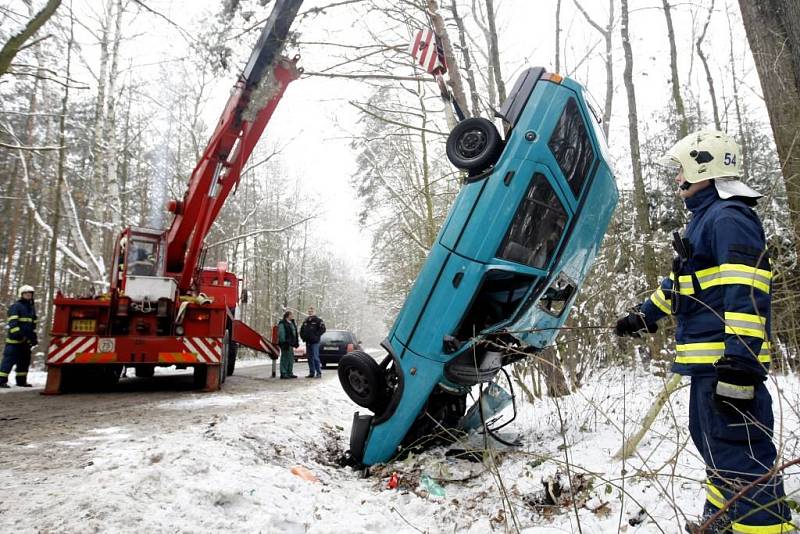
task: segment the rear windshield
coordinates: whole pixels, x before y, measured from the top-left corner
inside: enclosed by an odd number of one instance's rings
[[[549,141],[548,145],[572,191],[577,199],[592,167],[594,159],[594,153],[585,124],[575,99],[570,97]]]
[[[535,268],[544,269],[550,261],[558,245],[567,222],[567,216],[564,208],[545,176],[540,173],[534,173],[530,187],[525,197],[522,201],[500,249],[498,257]]]
[[[351,338],[349,332],[343,331],[329,331],[324,333],[321,337],[321,344],[330,344],[351,343]]]

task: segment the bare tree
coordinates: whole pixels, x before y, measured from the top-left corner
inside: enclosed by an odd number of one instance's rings
[[[709,90],[709,93],[712,105],[715,126],[718,131],[722,129],[718,107],[715,87],[713,77],[710,70],[707,57],[703,51],[702,46],[714,10],[715,0],[711,0],[707,18],[701,33],[696,42],[697,53],[703,65]]]
[[[662,0],[665,17],[667,25],[668,38],[670,50],[670,61],[671,83],[672,95],[679,121],[679,125],[677,138],[680,139],[688,135],[688,123],[683,100],[681,95],[677,61],[677,54],[673,24],[669,0]]]
[[[22,50],[31,44],[26,44],[55,12],[61,3],[61,0],[48,0],[47,4],[34,16],[31,18],[23,29],[11,37],[0,50],[0,76],[4,75],[8,70],[15,56]]]
[[[606,26],[604,28],[594,21],[579,2],[578,0],[573,0],[575,5],[582,14],[589,24],[603,36],[605,44],[605,53],[604,58],[606,74],[606,91],[604,104],[602,125],[604,133],[608,138],[612,111],[614,88],[613,59],[613,27],[615,23],[614,6],[615,0],[609,0],[608,9],[608,18]]]
[[[794,231],[795,252],[800,256],[800,130],[798,126],[800,122],[800,4],[795,0],[739,0],[744,25],[761,82],[761,86],[781,164],[788,200],[789,209]]]
[[[648,205],[644,184],[641,161],[636,98],[633,76],[633,56],[630,41],[628,0],[622,0],[621,31],[625,60],[625,67],[623,77],[627,95],[628,107],[629,139],[633,177],[636,214],[636,223],[638,234],[643,241],[643,270],[645,274],[646,282],[649,287],[656,287],[656,273],[654,252],[649,241],[651,233]]]

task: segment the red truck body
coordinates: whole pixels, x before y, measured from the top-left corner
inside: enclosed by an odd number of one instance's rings
[[[124,367],[134,367],[137,376],[152,377],[155,367],[175,365],[194,368],[195,385],[207,391],[216,391],[234,370],[237,347],[242,345],[278,358],[279,351],[273,342],[239,320],[241,300],[240,279],[221,261],[216,269],[203,268],[200,261],[208,233],[229,195],[238,184],[242,170],[287,87],[303,71],[295,66],[299,57],[288,59],[279,55],[302,0],[276,0],[273,10],[244,70],[234,87],[215,130],[191,176],[183,199],[170,201],[167,208],[175,215],[168,229],[160,230],[132,227],[124,229],[117,240],[111,262],[109,291],[97,297],[69,297],[58,292],[54,301],[55,310],[47,356],[48,376],[44,394],[57,394],[74,381],[116,382]]]

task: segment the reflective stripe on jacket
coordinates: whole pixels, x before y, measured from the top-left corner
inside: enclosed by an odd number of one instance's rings
[[[7,313],[6,336],[6,344],[20,344],[27,341],[31,342],[36,339],[37,318],[33,302],[20,299],[10,306]]]
[[[698,192],[685,203],[693,215],[686,228],[684,236],[690,244],[691,256],[675,262],[678,271],[664,278],[660,286],[642,306],[646,322],[653,323],[667,315],[674,315],[677,321],[676,340],[676,357],[672,371],[685,375],[713,373],[713,363],[723,355],[736,359],[745,369],[762,376],[766,374],[770,361],[770,297],[772,276],[763,228],[757,214],[744,202],[734,199],[723,200],[717,195],[716,188],[712,186]]]

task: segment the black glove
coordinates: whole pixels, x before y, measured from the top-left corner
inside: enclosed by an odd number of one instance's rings
[[[749,409],[755,397],[755,389],[758,384],[764,381],[766,378],[743,368],[734,358],[724,357],[715,363],[717,379],[714,385],[714,400],[718,408],[722,410],[736,412],[743,412]]]
[[[640,334],[643,330],[649,333],[654,333],[659,329],[656,323],[647,324],[645,323],[644,316],[638,312],[633,312],[618,320],[614,329],[614,333],[619,337],[623,337],[627,336],[637,338],[641,338]]]

